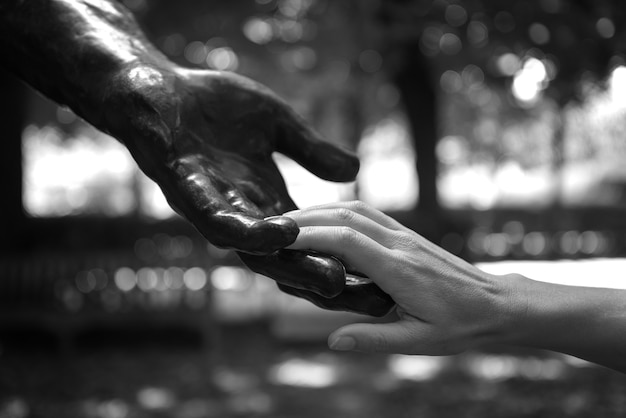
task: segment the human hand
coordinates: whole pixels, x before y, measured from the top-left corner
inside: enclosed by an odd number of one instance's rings
[[[380,314],[379,299],[375,292],[367,299],[362,291],[372,286],[353,288],[336,299],[327,299],[339,295],[344,288],[345,272],[340,261],[321,254],[278,250],[293,242],[298,232],[297,225],[288,217],[265,218],[296,208],[286,189],[283,179],[271,156],[274,151],[287,155],[323,179],[338,181],[352,181],[358,170],[358,160],[351,154],[323,141],[281,100],[265,87],[247,78],[231,73],[182,69],[178,67],[161,68],[142,64],[126,68],[112,79],[104,106],[107,129],[125,143],[145,173],[158,183],[172,207],[195,226],[209,241],[218,246],[237,250],[241,259],[252,269],[275,279],[286,292],[306,298],[323,307],[369,313]]]
[[[382,213],[360,202],[346,202],[319,206],[285,214],[298,222],[300,233],[290,249],[322,251],[336,256],[349,265],[364,273],[396,301],[398,318],[396,322],[380,324],[353,324],[340,328],[329,336],[329,344],[332,349],[437,355],[455,354],[490,341],[500,333],[504,318],[511,311],[507,304],[508,290],[505,280],[487,274],[435,245]]]

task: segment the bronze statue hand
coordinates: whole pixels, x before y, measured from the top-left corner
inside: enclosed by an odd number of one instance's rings
[[[305,299],[324,309],[351,312],[376,316],[383,316],[390,312],[395,305],[393,299],[370,280],[366,278],[360,273],[350,271],[346,272],[342,263],[334,257],[311,251],[291,250],[287,249],[278,251],[268,256],[262,257],[240,254],[243,261],[253,270],[274,278],[283,292]],[[311,285],[303,287],[302,283],[315,284],[315,278],[327,274],[333,277],[332,283],[340,284],[335,290],[341,290],[333,295],[329,292],[322,293]],[[273,270],[274,265],[282,266],[280,269]],[[302,272],[309,275],[304,276],[307,280],[302,280]],[[318,259],[314,262],[307,260],[312,257]]]
[[[115,75],[108,87],[103,105],[107,129],[125,143],[143,170],[159,184],[172,207],[191,222],[216,246],[256,254],[270,253],[291,243],[297,234],[296,224],[287,218],[263,219],[295,208],[281,175],[272,158],[272,153],[276,151],[289,156],[321,178],[337,181],[353,180],[358,170],[358,161],[355,156],[319,139],[290,108],[268,89],[249,79],[232,73],[174,68],[163,70],[144,65],[134,65]]]
[[[395,306],[395,302],[373,282],[359,273],[346,270],[341,262],[334,257],[313,251],[291,250],[280,250],[272,254],[261,257],[245,254],[238,255],[250,269],[273,278],[283,292],[303,298],[322,308],[337,311],[344,311],[375,316],[384,316]],[[321,282],[325,287],[320,286],[319,277],[331,278]]]
[[[304,298],[324,308],[380,315],[390,310],[394,303],[372,283],[345,283],[345,269],[338,260],[322,254],[302,251],[280,250],[294,241],[298,231],[297,225],[289,218],[277,215],[296,208],[288,193],[283,180],[271,156],[274,151],[287,155],[323,179],[339,181],[353,180],[358,170],[358,160],[351,154],[323,141],[281,100],[264,86],[237,74],[175,68],[166,72],[144,66],[132,66],[113,78],[112,89],[104,108],[113,110],[106,118],[112,131],[125,142],[144,171],[159,184],[173,208],[194,224],[207,239],[218,246],[237,250],[242,261],[253,270],[275,279],[284,291]]]
[[[288,193],[282,177],[272,158],[272,153],[276,151],[287,155],[323,179],[339,181],[353,180],[358,170],[358,160],[351,154],[321,140],[287,105],[268,89],[249,79],[235,74],[170,67],[165,70],[143,64],[130,66],[113,76],[104,94],[104,124],[110,132],[125,143],[145,173],[158,183],[173,208],[196,226],[203,235],[216,246],[238,250],[243,261],[255,271],[261,271],[281,283],[328,297],[334,297],[344,289],[345,275],[342,265],[318,254],[303,254],[293,258],[274,252],[294,242],[298,232],[298,226],[290,218],[274,216],[296,208]]]
[[[275,150],[289,156],[321,178],[339,181],[353,180],[358,170],[358,160],[352,155],[320,140],[287,105],[266,88],[246,78],[229,73],[183,69],[172,63],[147,40],[131,13],[118,1],[110,0],[4,0],[0,5],[0,63],[51,99],[68,106],[94,126],[109,133],[126,145],[142,170],[157,182],[176,211],[193,223],[208,240],[218,246],[236,249],[250,267],[300,291],[310,291],[322,306],[344,288],[345,274],[340,262],[321,255],[302,253],[292,257],[278,250],[292,243],[298,233],[297,225],[289,218],[264,219],[295,208],[271,155]]]

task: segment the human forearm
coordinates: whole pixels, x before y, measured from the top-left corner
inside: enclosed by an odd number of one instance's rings
[[[514,301],[511,306],[516,307],[517,313],[512,316],[514,322],[508,325],[504,343],[551,350],[568,354],[618,370],[626,373],[626,291],[622,290],[571,286],[566,286],[530,280],[519,275],[510,275],[505,279],[511,281],[511,294]]]
[[[32,86],[55,101],[69,106],[77,113],[99,127],[102,118],[100,98],[110,77],[123,68],[136,62],[144,63],[166,69],[171,63],[147,41],[131,13],[116,1],[104,0],[4,0],[0,6],[0,62]]]

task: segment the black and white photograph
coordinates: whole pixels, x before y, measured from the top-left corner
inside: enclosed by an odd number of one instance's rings
[[[626,418],[626,2],[617,0],[1,0],[0,9],[0,418]]]

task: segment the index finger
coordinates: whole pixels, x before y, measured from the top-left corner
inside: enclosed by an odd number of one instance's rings
[[[341,262],[332,257],[312,252],[283,250],[279,250],[271,254],[263,256],[256,256],[238,253],[241,260],[252,270],[271,278],[282,285],[310,292],[325,299],[334,297],[340,294],[345,286],[345,270]]]
[[[311,216],[312,213],[322,210],[327,210],[350,211],[365,217],[391,230],[402,231],[406,231],[407,228],[391,217],[363,202],[358,200],[352,201],[343,201],[327,203],[319,205],[312,206],[302,209],[290,211],[282,215],[292,217],[299,221],[301,218]]]
[[[313,226],[311,227],[302,227],[296,241],[287,248],[319,251],[335,256],[366,275],[387,292],[393,278],[388,277],[389,263],[394,261],[394,252],[367,236],[353,229],[343,226]]]
[[[392,298],[372,282],[362,284],[346,286],[340,294],[331,298],[320,297],[319,295],[309,291],[291,287],[278,283],[278,287],[284,292],[291,295],[302,298],[324,309],[338,311],[344,311],[373,316],[381,317],[389,313],[395,305],[395,303]]]

